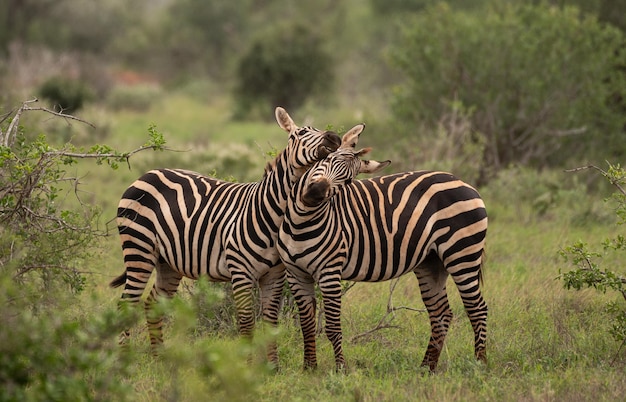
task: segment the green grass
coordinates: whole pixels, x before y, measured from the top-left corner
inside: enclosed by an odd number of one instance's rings
[[[389,294],[389,283],[357,284],[343,299],[343,320],[345,352],[349,367],[346,373],[335,373],[331,346],[323,335],[318,340],[319,369],[314,372],[303,372],[301,335],[295,321],[284,317],[277,337],[282,368],[276,373],[269,373],[260,366],[246,363],[245,345],[231,335],[219,336],[176,331],[181,313],[173,313],[166,334],[166,347],[186,357],[191,351],[208,350],[231,359],[233,376],[241,376],[243,383],[235,391],[212,375],[204,376],[193,358],[166,359],[167,365],[149,356],[146,331],[138,328],[134,344],[137,349],[135,375],[128,381],[134,385],[139,400],[202,400],[206,395],[225,400],[247,399],[254,395],[254,400],[335,401],[397,401],[436,400],[440,401],[531,400],[612,401],[626,398],[623,354],[613,363],[619,346],[608,334],[608,318],[602,307],[607,300],[620,300],[614,295],[605,295],[590,291],[577,292],[565,290],[557,277],[559,269],[568,270],[569,266],[556,255],[559,248],[578,238],[592,239],[608,235],[606,226],[592,224],[582,227],[558,220],[537,220],[529,225],[512,218],[493,220],[490,229],[484,291],[490,308],[488,352],[489,363],[485,368],[473,360],[472,332],[453,283],[448,286],[452,307],[455,314],[437,373],[429,374],[419,367],[430,334],[426,313],[398,310],[391,323],[399,328],[382,329],[355,341],[350,338],[374,328],[385,312]],[[109,267],[102,267],[102,275],[94,276],[93,293],[101,295],[104,304],[113,304],[119,292],[105,288],[106,273],[117,274],[121,268],[121,252],[112,249],[111,256],[101,256]],[[394,291],[393,305],[422,308],[418,286],[413,276],[404,276]],[[263,353],[258,349],[251,349],[256,362],[262,361]]]
[[[331,401],[510,401],[609,401],[626,399],[623,350],[616,360],[619,346],[608,334],[608,317],[603,307],[608,300],[621,301],[615,294],[601,294],[590,290],[578,292],[565,290],[558,278],[559,271],[572,268],[557,255],[561,248],[579,239],[595,244],[621,231],[598,214],[596,202],[592,197],[565,196],[553,202],[542,217],[533,213],[533,199],[504,193],[496,188],[483,191],[490,215],[484,287],[484,295],[489,304],[488,339],[488,366],[479,365],[473,358],[473,334],[453,283],[448,286],[454,316],[437,373],[429,374],[419,367],[430,334],[426,313],[399,309],[391,323],[398,328],[382,329],[353,341],[353,337],[373,328],[386,312],[390,283],[358,284],[343,299],[344,349],[349,368],[346,373],[335,373],[331,346],[323,335],[318,340],[318,371],[302,372],[302,339],[295,321],[284,316],[276,336],[282,368],[273,374],[263,366],[263,341],[273,336],[265,333],[250,346],[235,336],[194,330],[194,315],[187,307],[174,307],[165,331],[166,352],[162,358],[150,357],[146,330],[139,324],[133,331],[131,376],[120,380],[132,385],[136,401],[204,400]],[[216,156],[202,158],[202,154],[211,155],[210,146],[231,150],[229,143],[241,143],[253,148],[259,159],[253,159],[248,170],[261,174],[266,158],[256,144],[270,143],[280,150],[287,138],[275,123],[230,123],[226,104],[202,104],[177,95],[155,103],[149,113],[126,112],[111,114],[111,133],[103,142],[122,149],[143,144],[148,124],[155,123],[173,148],[193,145],[194,151],[184,154],[144,154],[132,160],[132,171],[123,167],[117,172],[82,161],[76,173],[89,173],[83,180],[87,198],[103,207],[105,221],[113,217],[121,192],[147,168],[176,164],[208,172]],[[119,240],[111,223],[111,236],[102,240],[100,249],[84,267],[88,274],[87,289],[66,312],[68,319],[82,318],[114,306],[121,292],[107,288],[107,283],[123,269]],[[394,306],[423,307],[414,276],[403,276],[392,298]],[[622,260],[610,255],[605,262],[617,266]],[[190,299],[182,290],[182,299]]]

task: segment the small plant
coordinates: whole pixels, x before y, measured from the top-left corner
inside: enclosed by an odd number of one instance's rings
[[[566,288],[578,290],[592,288],[600,292],[615,291],[621,294],[626,302],[626,275],[614,269],[603,267],[600,262],[603,254],[593,250],[585,243],[580,241],[560,251],[561,255],[577,267],[573,270],[559,274]],[[609,168],[605,171],[595,166],[589,166],[571,170],[575,171],[592,168],[600,172],[613,185],[619,190],[610,198],[616,203],[615,212],[619,219],[618,224],[626,224],[626,191],[623,186],[626,182],[626,171],[618,165],[609,164]],[[623,303],[609,302],[606,309],[612,318],[610,333],[613,338],[620,343],[619,353],[626,344],[626,307]],[[614,238],[607,239],[601,244],[605,254],[609,252],[617,252],[626,250],[626,238],[622,235],[618,235]]]

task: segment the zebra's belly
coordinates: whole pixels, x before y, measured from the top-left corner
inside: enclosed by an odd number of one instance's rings
[[[230,281],[231,275],[225,263],[225,255],[221,246],[216,246],[214,250],[197,248],[191,246],[186,250],[179,248],[177,250],[169,249],[170,250],[160,248],[160,253],[163,260],[170,268],[191,279],[198,279],[202,276],[206,276],[211,281],[217,282]],[[161,243],[160,247],[163,247],[163,243]]]
[[[342,268],[342,279],[357,282],[379,282],[393,279],[414,271],[417,266],[404,266],[400,267],[376,265],[377,264],[370,264],[360,265],[348,264]]]

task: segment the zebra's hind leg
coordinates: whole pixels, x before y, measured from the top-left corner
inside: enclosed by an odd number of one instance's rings
[[[452,312],[449,305],[446,289],[446,283],[448,275],[440,259],[435,255],[431,254],[426,259],[417,269],[415,273],[418,280],[422,299],[428,312],[431,328],[431,336],[421,366],[428,367],[431,372],[436,370],[441,351],[447,334],[452,317]]]
[[[474,332],[474,337],[475,357],[483,363],[487,363],[486,352],[487,324],[488,307],[482,296],[480,288],[480,277],[481,261],[479,257],[477,264],[474,269],[465,268],[456,272],[451,273],[457,287]]]
[[[278,317],[282,302],[285,279],[285,268],[283,264],[271,268],[268,273],[263,276],[259,279],[261,307],[264,321],[276,328],[278,321]],[[268,362],[277,370],[279,365],[276,342],[272,341],[268,346],[267,353]]]
[[[314,287],[315,283],[313,279],[309,274],[299,271],[296,277],[293,272],[287,270],[287,280],[299,311],[300,324],[303,337],[304,349],[304,362],[303,366],[305,370],[317,368],[316,345],[316,303]]]
[[[164,264],[159,264],[157,271],[157,275],[155,283],[150,293],[145,302],[145,308],[151,347],[153,355],[158,355],[159,349],[163,343],[163,312],[154,309],[154,304],[158,302],[159,298],[164,296],[168,298],[173,297],[177,290],[182,277],[180,273],[171,269],[170,267]]]
[[[151,275],[153,268],[152,263],[145,263],[143,268],[131,267],[127,267],[123,274],[111,281],[110,286],[114,288],[118,287],[124,284],[125,288],[118,303],[118,311],[122,312],[136,305],[140,301]],[[120,346],[127,347],[130,336],[130,329],[126,327],[119,336],[119,341]]]

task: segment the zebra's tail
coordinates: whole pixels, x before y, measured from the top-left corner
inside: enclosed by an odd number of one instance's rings
[[[126,283],[127,274],[125,269],[125,271],[124,272],[109,283],[109,286],[113,288],[116,288]]]

